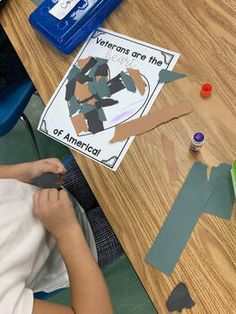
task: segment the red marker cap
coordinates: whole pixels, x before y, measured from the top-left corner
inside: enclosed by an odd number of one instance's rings
[[[201,97],[204,97],[205,98],[210,96],[212,92],[213,88],[211,84],[209,83],[204,83],[201,88],[200,93]]]

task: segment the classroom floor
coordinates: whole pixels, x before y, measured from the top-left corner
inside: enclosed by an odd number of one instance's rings
[[[111,296],[114,309],[114,314],[155,314],[157,313],[145,291],[127,257],[123,256],[111,264],[103,271]],[[0,164],[9,163],[7,164],[36,160],[37,156],[30,136],[26,130],[23,123],[19,121],[13,130],[0,139]],[[64,146],[52,140],[36,131],[35,133],[37,142],[42,158],[53,157],[57,157],[62,160],[66,158],[71,152]],[[36,129],[39,118],[44,108],[44,106],[39,96],[33,95],[26,109],[25,113],[29,119],[34,130]],[[69,304],[70,297],[68,289],[50,299],[53,301],[64,304]]]

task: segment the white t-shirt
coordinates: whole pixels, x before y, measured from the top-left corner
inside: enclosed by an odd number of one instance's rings
[[[68,287],[69,283],[67,271],[61,256],[57,248],[55,240],[44,228],[40,221],[33,216],[33,194],[40,189],[34,186],[10,179],[1,179],[0,182],[0,313],[5,314],[31,314],[33,306],[33,292],[41,291],[50,292],[63,287]],[[88,242],[90,242],[93,252],[96,258],[96,252],[94,239],[85,214],[81,208],[81,216],[79,220],[83,220],[85,225],[82,229],[87,229],[89,237]]]

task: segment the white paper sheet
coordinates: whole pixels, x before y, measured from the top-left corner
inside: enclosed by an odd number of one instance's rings
[[[114,171],[117,169],[128,150],[134,138],[130,137],[126,141],[110,144],[109,142],[114,134],[116,125],[135,119],[147,114],[149,111],[164,84],[159,82],[159,73],[161,69],[173,69],[180,55],[177,53],[133,39],[123,35],[99,27],[86,41],[46,107],[42,115],[37,129],[46,135],[96,161]],[[65,99],[69,80],[73,77],[71,69],[79,69],[78,60],[85,59],[91,56],[97,61],[105,58],[109,74],[107,78],[102,77],[105,82],[105,90],[108,89],[111,95],[102,96],[90,88],[91,93],[91,97],[97,100],[112,99],[119,102],[111,106],[103,107],[99,111],[105,121],[98,122],[103,129],[98,132],[93,130],[94,134],[90,131],[93,120],[86,119],[87,115],[83,113],[85,122],[89,128],[89,131],[77,133],[70,118],[83,112],[87,105],[76,96],[76,109],[77,105],[81,107],[76,111],[71,109],[72,107],[71,103]],[[135,83],[136,91],[130,89],[121,78],[121,72],[127,77],[129,68],[139,70],[143,82],[145,82],[145,91],[143,95],[139,92],[137,85]],[[85,73],[92,84],[97,82],[102,76],[91,75],[94,68]],[[122,88],[114,93],[114,86],[117,90],[121,84]],[[110,81],[115,78],[119,81],[114,84],[114,80]],[[95,104],[93,109],[98,112]]]

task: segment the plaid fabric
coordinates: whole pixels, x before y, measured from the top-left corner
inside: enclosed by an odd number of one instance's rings
[[[65,166],[67,170],[66,174],[64,178],[64,185],[67,190],[77,199],[86,212],[91,209],[98,206],[97,200],[96,199],[86,180],[83,175],[74,158],[71,158],[70,160]]]
[[[123,250],[109,223],[108,222],[100,206],[94,208],[87,212],[87,216],[92,229],[95,240],[98,256],[98,263],[99,267],[103,268],[123,254]]]
[[[123,250],[109,223],[106,218],[94,195],[76,162],[74,158],[71,158],[69,162],[64,165],[68,169],[64,179],[64,185],[67,190],[77,199],[86,212],[88,219],[92,229],[95,240],[98,256],[98,265],[103,268],[123,254]]]

